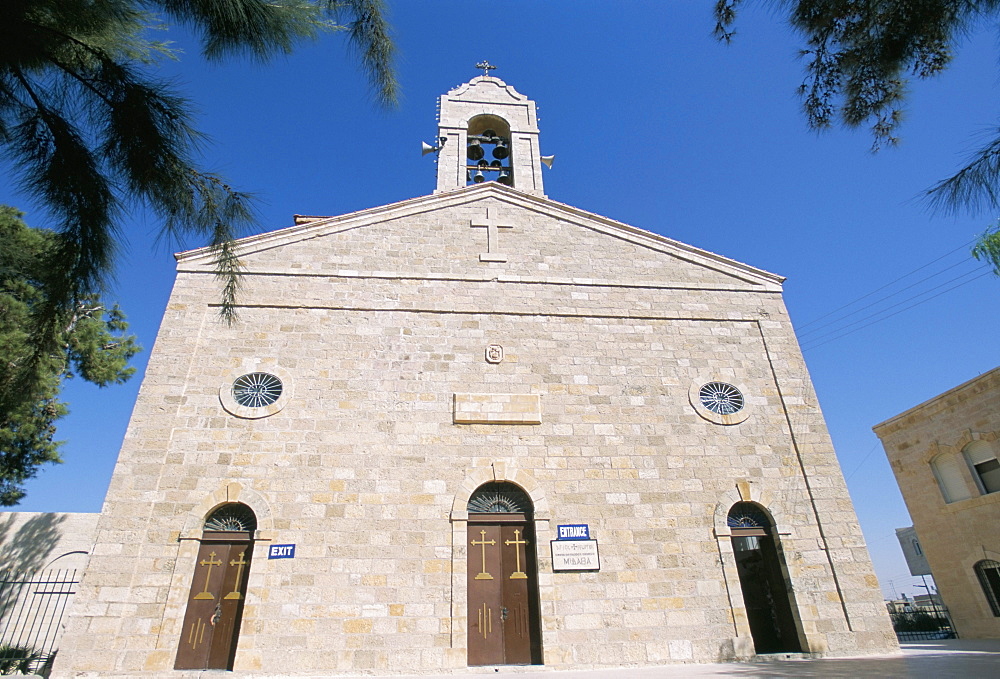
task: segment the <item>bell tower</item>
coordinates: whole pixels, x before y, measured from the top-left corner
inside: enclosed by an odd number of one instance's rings
[[[438,116],[438,144],[434,147],[424,146],[428,150],[437,150],[437,193],[488,181],[497,181],[526,193],[544,196],[541,169],[543,162],[551,167],[551,157],[541,158],[539,150],[539,135],[535,103],[498,78],[487,75],[494,66],[482,61],[476,68],[482,68],[485,74],[456,87],[440,98]]]

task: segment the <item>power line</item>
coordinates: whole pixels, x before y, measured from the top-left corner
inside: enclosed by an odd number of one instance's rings
[[[975,277],[953,286],[937,294],[917,302],[886,316],[884,316],[862,326],[848,331],[824,341],[803,348],[802,351],[814,349],[861,330],[875,324],[886,320],[892,317],[929,301],[960,287],[991,274],[993,272],[988,270]],[[866,318],[871,318],[899,305],[933,291],[953,281],[968,275],[967,273],[957,278],[896,304],[882,311],[872,315]],[[854,325],[866,319],[862,319],[847,326]],[[833,331],[821,337],[825,337],[837,331]]]
[[[974,244],[979,239],[973,239],[968,242],[949,252],[878,288],[852,301],[817,318],[803,324],[799,326],[800,329],[808,327],[825,318],[831,315],[849,307],[875,294],[916,273],[949,256]]]
[[[865,456],[861,461],[849,475],[845,479],[845,483],[851,479],[855,473],[856,473],[861,469],[871,456],[879,445],[877,440],[869,452]]]
[[[875,317],[908,302],[929,294],[943,287],[977,272],[978,268],[966,272],[923,291],[901,300],[861,318],[835,328],[818,336],[803,340],[804,343],[814,342],[851,327],[871,318]],[[852,316],[874,308],[878,303],[890,300],[895,295],[891,295],[872,304],[866,306],[841,319],[846,320]]]
[[[989,274],[990,270],[977,275],[985,267],[985,263],[978,263],[967,257],[958,262],[940,267],[934,266],[959,252],[968,249],[977,239],[968,242],[857,298],[798,327],[797,334],[803,351],[808,351],[888,319],[894,316]],[[926,287],[927,282],[965,265],[972,265],[972,269]],[[878,293],[892,288],[930,267],[936,267],[932,272],[891,292],[877,297]],[[904,293],[921,287],[925,288],[901,299]]]
[[[939,271],[923,278],[897,291],[876,300],[858,310],[847,313],[812,329],[800,333],[800,338],[818,332],[822,329],[875,306],[880,303],[888,300],[895,296],[957,267],[969,264],[969,260],[962,260]],[[956,279],[952,279],[939,285],[945,285]],[[869,293],[864,297],[868,297],[875,293]]]

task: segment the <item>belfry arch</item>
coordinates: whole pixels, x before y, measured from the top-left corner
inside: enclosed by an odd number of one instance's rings
[[[501,117],[493,114],[481,114],[470,119],[466,133],[466,155],[468,160],[466,168],[466,179],[468,184],[481,183],[485,181],[497,181],[508,186],[514,185],[511,133],[509,123]]]

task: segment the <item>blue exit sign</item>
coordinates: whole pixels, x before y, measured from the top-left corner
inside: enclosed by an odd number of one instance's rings
[[[589,530],[589,525],[585,524],[574,524],[570,525],[557,525],[557,538],[560,540],[586,540],[590,539]]]
[[[268,559],[295,558],[295,544],[288,544],[280,545],[274,544],[276,545],[270,545],[268,553]]]

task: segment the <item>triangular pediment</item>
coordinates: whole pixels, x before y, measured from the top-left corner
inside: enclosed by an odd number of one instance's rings
[[[272,273],[416,276],[481,279],[485,274],[500,279],[546,282],[682,287],[779,291],[782,277],[612,219],[491,182],[337,216],[301,218],[295,226],[239,240],[238,252],[248,273]],[[213,254],[205,248],[178,254],[178,270],[211,270]]]

